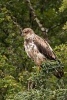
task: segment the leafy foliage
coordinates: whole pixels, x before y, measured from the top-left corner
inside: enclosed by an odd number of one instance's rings
[[[60,12],[61,10],[62,12],[67,9],[67,1],[65,0],[63,0],[62,5],[60,8]]]
[[[66,100],[67,96],[66,97],[67,91],[67,89],[62,89],[66,87],[66,83],[64,83],[63,79],[58,79],[52,75],[52,71],[57,64],[58,63],[53,62],[51,63],[50,61],[47,66],[47,63],[45,63],[41,66],[44,68],[41,69],[39,73],[38,74],[36,70],[35,69],[35,73],[33,73],[29,79],[27,79],[35,83],[35,89],[31,89],[28,91],[23,91],[25,92],[22,91],[17,94],[14,96],[14,100],[20,100],[18,99],[23,100],[21,99],[26,100],[45,100],[43,99],[48,100],[61,100],[65,99]],[[45,67],[48,66],[49,65],[50,68],[47,68],[47,70],[45,70]],[[53,66],[51,66],[52,63]]]
[[[31,0],[32,5],[34,8],[37,16],[40,20],[44,27],[48,28],[48,38],[49,38],[51,42],[50,43],[53,47],[58,59],[61,61],[64,67],[65,74],[63,78],[60,80],[59,80],[54,76],[53,76],[52,72],[50,73],[46,73],[42,71],[46,69],[45,68],[44,66],[40,71],[39,73],[38,68],[29,58],[28,58],[24,50],[23,43],[23,37],[21,37],[21,33],[19,28],[18,27],[14,22],[15,20],[22,28],[26,27],[30,27],[33,28],[36,33],[42,37],[44,37],[43,36],[39,28],[33,18],[30,14],[30,9],[29,11],[28,6],[25,0],[0,0],[0,100],[41,100],[63,100],[63,99],[66,100],[67,88],[67,21],[66,23],[67,17],[67,5],[66,0],[57,0],[51,1],[53,0],[48,1],[40,0]],[[28,83],[29,81],[33,81],[35,84],[35,88],[28,91]],[[14,20],[13,18],[14,15]],[[50,67],[51,69],[51,66]]]
[[[67,98],[66,93],[67,95],[67,90],[62,90],[64,89],[54,91],[46,90],[43,89],[43,90],[38,91],[40,90],[33,90],[26,92],[21,92],[16,95],[14,99],[15,100],[20,100],[18,99],[23,100],[21,99],[26,100],[64,100],[62,99],[66,100]],[[63,94],[63,92],[64,92],[64,93]]]
[[[67,44],[62,44],[60,45],[55,47],[55,49],[54,49],[56,54],[58,58],[63,64],[65,66],[65,70],[67,66]]]

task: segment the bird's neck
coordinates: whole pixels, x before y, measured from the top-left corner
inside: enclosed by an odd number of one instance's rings
[[[34,34],[28,34],[25,36],[25,40],[33,40],[34,38]]]

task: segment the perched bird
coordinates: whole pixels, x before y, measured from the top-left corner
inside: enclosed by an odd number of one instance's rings
[[[23,28],[22,35],[24,38],[24,47],[27,54],[29,58],[30,58],[34,61],[36,65],[41,66],[41,64],[47,60],[47,59],[50,60],[56,60],[56,57],[51,47],[46,40],[35,34],[33,30],[30,28],[25,28],[24,30]],[[56,70],[54,74],[56,77],[61,78],[63,75],[63,70]]]

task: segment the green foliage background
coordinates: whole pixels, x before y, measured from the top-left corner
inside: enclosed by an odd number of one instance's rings
[[[35,66],[34,62],[30,61],[32,60],[28,58],[24,50],[23,43],[23,37],[21,37],[21,33],[19,28],[14,23],[12,17],[13,16],[15,17],[15,21],[17,21],[19,25],[23,28],[27,27],[31,27],[35,32],[38,35],[42,37],[44,37],[43,36],[37,24],[30,15],[30,11],[26,2],[24,1],[26,0],[0,0],[0,100],[67,100],[67,0],[53,0],[55,1],[49,0],[31,0],[32,5],[34,8],[37,16],[40,20],[44,27],[48,28],[48,37],[50,41],[50,43],[55,53],[64,66],[64,70],[65,74],[63,78],[60,80],[53,76],[53,74],[51,73],[45,74],[41,69],[41,72],[39,74],[37,67],[33,67]],[[36,85],[34,89],[28,91],[28,80],[34,81]]]

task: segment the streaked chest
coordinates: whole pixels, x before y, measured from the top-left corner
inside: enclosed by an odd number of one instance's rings
[[[37,48],[33,41],[34,40],[28,40],[30,41],[25,41],[24,43],[25,51],[32,51],[37,50]]]

